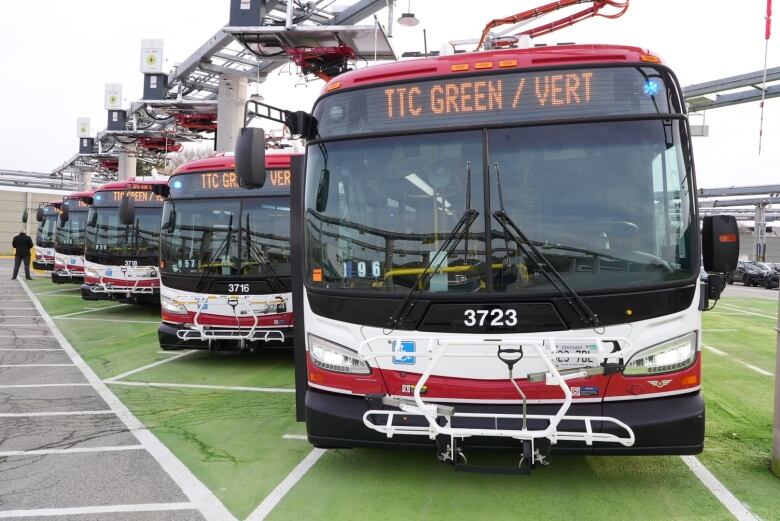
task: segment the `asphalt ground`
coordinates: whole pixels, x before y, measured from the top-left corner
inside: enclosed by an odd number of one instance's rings
[[[210,506],[206,487],[193,486],[194,477],[170,462],[176,460],[129,412],[83,362],[32,299],[24,283],[10,280],[10,261],[0,261],[0,427],[0,519],[50,519],[52,514],[69,519],[122,519],[143,521],[186,519],[203,520],[202,509],[216,519],[214,512],[224,511],[220,503],[212,497]]]
[[[29,284],[68,342],[129,410],[230,511],[223,519],[267,519],[358,520],[411,519],[440,520],[541,518],[546,519],[675,519],[780,519],[780,481],[768,472],[771,435],[776,300],[741,294],[738,284],[728,287],[725,298],[703,320],[704,397],[707,402],[707,435],[705,452],[696,458],[662,457],[553,457],[553,463],[527,477],[463,474],[435,461],[432,451],[354,450],[315,451],[305,440],[303,425],[295,422],[291,351],[287,350],[266,351],[254,356],[200,352],[160,353],[156,337],[159,309],[82,301],[77,292],[38,279]],[[8,407],[28,406],[35,411],[67,410],[70,400],[83,410],[96,406],[87,386],[75,386],[82,393],[66,397],[53,393],[36,395],[34,406],[23,395],[11,397]],[[193,510],[148,513],[79,514],[72,519],[192,519]],[[102,468],[117,466],[109,452],[95,453],[100,464],[83,463],[92,473],[113,480]],[[517,456],[502,454],[492,458],[504,464]],[[106,424],[106,436],[122,436]],[[31,425],[32,432],[44,437],[40,426]],[[32,476],[45,469],[30,466]],[[4,486],[0,473],[0,498]],[[171,517],[122,517],[143,515]]]

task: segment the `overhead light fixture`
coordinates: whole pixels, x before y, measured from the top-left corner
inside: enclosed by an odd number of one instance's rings
[[[397,20],[399,24],[408,27],[412,27],[418,25],[419,21],[411,11],[410,6],[410,0],[409,0],[407,8],[407,12],[402,13],[401,17]]]
[[[427,195],[430,196],[434,196],[434,191],[432,187],[418,176],[416,173],[411,173],[404,178],[407,180],[418,188]]]

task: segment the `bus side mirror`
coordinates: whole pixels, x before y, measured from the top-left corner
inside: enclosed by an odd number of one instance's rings
[[[26,208],[23,212],[21,222],[26,224],[28,221],[28,211]]]
[[[36,211],[36,221],[39,222],[43,222],[44,220],[44,212],[43,208],[38,208]]]
[[[264,185],[265,179],[265,134],[263,129],[257,128],[243,128],[236,142],[235,157],[235,168],[239,186],[246,188],[260,188]]]
[[[119,220],[122,225],[129,226],[135,224],[135,208],[134,201],[129,195],[125,194],[122,198],[119,205]]]
[[[169,233],[173,231],[175,227],[176,217],[176,213],[175,209],[172,204],[166,203],[163,209],[162,220],[162,231]]]
[[[63,228],[68,221],[69,219],[69,206],[63,204],[60,211],[59,218],[59,226]]]
[[[97,213],[95,209],[91,207],[88,211],[87,224],[88,227],[95,227],[97,223]]]
[[[318,185],[316,197],[316,212],[324,212],[326,209],[329,195],[330,177],[330,173],[328,169],[322,169]]]
[[[702,228],[702,251],[705,271],[715,273],[724,273],[733,272],[737,266],[739,254],[739,234],[736,220],[734,216],[722,215],[704,216]]]

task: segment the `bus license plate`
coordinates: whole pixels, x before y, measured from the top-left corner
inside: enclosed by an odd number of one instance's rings
[[[559,369],[590,367],[594,367],[600,365],[602,359],[593,357],[585,356],[599,353],[597,344],[556,344],[556,352],[551,356],[555,366]]]

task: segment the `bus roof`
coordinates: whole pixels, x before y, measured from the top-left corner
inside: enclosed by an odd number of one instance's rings
[[[137,185],[167,185],[168,181],[167,179],[149,179],[142,177],[133,177],[125,180],[115,181],[104,184],[97,188],[94,192],[109,191],[116,191],[131,188],[139,189]]]
[[[86,198],[91,198],[96,190],[89,190],[86,191],[73,192],[65,196],[64,196],[63,200],[81,199]]]
[[[172,176],[186,173],[233,169],[235,165],[235,157],[232,155],[218,155],[207,158],[193,161],[184,164],[177,168]],[[269,151],[265,154],[265,168],[290,168],[290,157],[302,154],[298,153]]]
[[[423,58],[378,65],[342,74],[329,81],[323,89],[323,93],[377,83],[402,80],[410,80],[433,77],[452,76],[476,71],[481,72],[502,69],[527,69],[609,63],[638,63],[657,64],[662,62],[648,50],[632,46],[602,45],[588,44],[590,45],[565,45],[485,51]],[[453,70],[454,65],[459,67]]]

